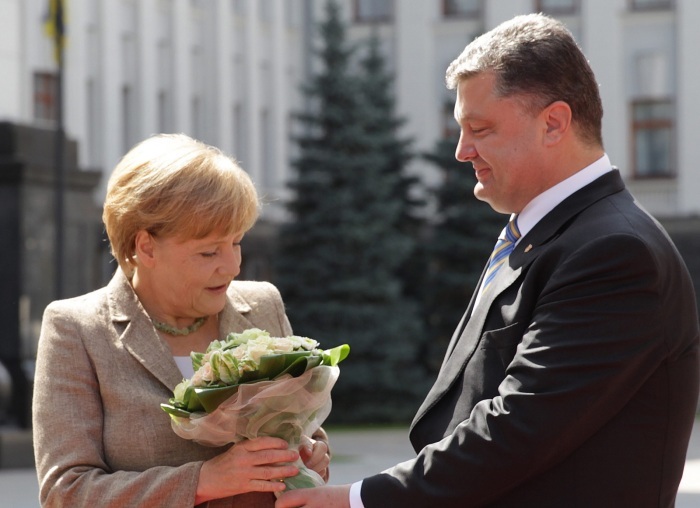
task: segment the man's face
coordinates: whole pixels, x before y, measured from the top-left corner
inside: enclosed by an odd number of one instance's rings
[[[542,118],[526,111],[521,102],[512,97],[497,97],[494,93],[495,76],[489,72],[462,80],[458,87],[455,108],[455,116],[461,130],[455,156],[459,161],[472,163],[477,179],[474,193],[477,198],[488,203],[495,210],[502,213],[519,213],[529,201],[543,191],[543,138],[546,131],[546,124]]]

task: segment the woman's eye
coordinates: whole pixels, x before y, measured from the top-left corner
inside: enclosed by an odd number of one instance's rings
[[[205,252],[201,253],[202,256],[206,258],[214,257],[216,255],[216,251],[212,251],[208,252]]]

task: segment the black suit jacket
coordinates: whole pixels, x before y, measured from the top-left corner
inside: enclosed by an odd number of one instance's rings
[[[366,507],[557,507],[614,508],[673,507],[698,400],[700,331],[693,287],[683,261],[662,227],[635,202],[615,169],[567,198],[523,237],[476,308],[472,302],[453,337],[436,382],[415,417],[409,434],[418,457],[363,481],[362,498]]]

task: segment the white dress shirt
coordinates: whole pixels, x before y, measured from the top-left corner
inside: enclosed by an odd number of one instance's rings
[[[600,159],[566,179],[543,192],[528,203],[517,217],[517,226],[522,238],[545,216],[560,203],[574,193],[592,182],[604,174],[612,170],[612,166],[606,153]],[[483,288],[483,280],[482,285],[479,289],[475,303],[475,308],[479,302]],[[499,235],[498,239],[506,239],[506,226]],[[511,221],[515,214],[510,217]]]
[[[604,154],[601,158],[573,175],[545,191],[528,203],[518,216],[517,223],[522,238],[545,216],[564,200],[574,193],[613,169],[608,156]],[[350,496],[350,508],[364,508],[360,493],[362,481],[351,484]],[[506,227],[499,236],[499,240],[505,238]],[[481,294],[480,287],[475,304],[478,304]]]

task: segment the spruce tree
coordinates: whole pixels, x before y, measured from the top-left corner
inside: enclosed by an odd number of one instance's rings
[[[382,153],[385,161],[384,176],[393,188],[392,197],[400,207],[399,212],[398,228],[410,241],[409,250],[405,260],[398,268],[397,276],[402,280],[404,295],[418,304],[422,299],[426,259],[422,239],[425,227],[422,211],[425,205],[425,200],[419,197],[423,192],[421,179],[415,174],[407,173],[407,166],[414,156],[411,150],[412,140],[401,136],[400,131],[406,120],[397,115],[394,91],[394,76],[387,68],[386,61],[381,52],[380,41],[375,30],[367,42],[365,55],[361,62],[361,85],[364,97],[370,108],[367,119],[368,132],[372,137],[378,151]]]
[[[437,221],[432,231],[429,246],[429,270],[426,288],[426,309],[429,336],[428,347],[423,354],[429,371],[435,373],[439,370],[446,348],[453,333],[465,311],[484,267],[500,232],[508,218],[493,211],[489,205],[476,199],[473,193],[475,181],[471,164],[457,161],[454,156],[457,138],[438,141],[433,151],[424,156],[443,171],[443,182],[436,192],[438,207]]]
[[[288,314],[296,333],[314,338],[327,348],[346,342],[351,346],[350,356],[341,366],[341,376],[333,392],[334,409],[330,419],[337,422],[406,421],[414,414],[423,391],[417,366],[417,311],[405,302],[396,271],[410,251],[410,240],[397,228],[403,204],[393,198],[397,183],[386,169],[385,157],[367,125],[374,111],[363,95],[361,83],[353,66],[353,50],[345,39],[345,28],[340,19],[338,5],[328,2],[327,18],[320,26],[322,46],[318,54],[323,66],[304,88],[313,108],[298,117],[305,128],[298,140],[300,155],[294,162],[296,177],[290,185],[294,192],[289,205],[291,220],[281,229],[277,282],[285,300]]]

